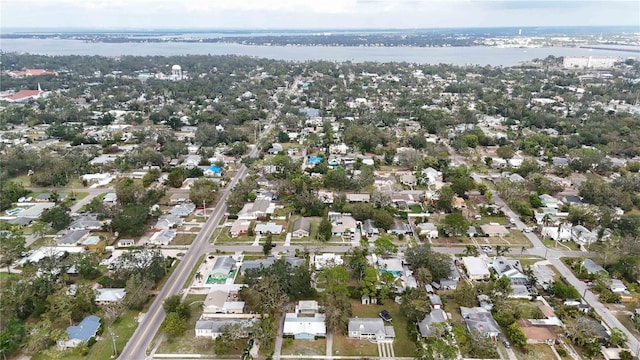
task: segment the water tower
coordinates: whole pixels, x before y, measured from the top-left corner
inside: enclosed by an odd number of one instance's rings
[[[182,80],[182,70],[180,65],[173,65],[172,68],[172,72],[171,79],[175,81]]]

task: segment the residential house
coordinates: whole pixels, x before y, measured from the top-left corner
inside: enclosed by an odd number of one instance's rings
[[[213,320],[203,319],[197,321],[195,327],[195,337],[203,337],[213,339],[217,338],[224,332],[225,328],[232,326],[240,328],[239,337],[244,338],[251,336],[250,330],[256,321],[255,317],[247,319],[217,319]]]
[[[401,221],[396,220],[390,227],[388,231],[390,233],[399,236],[399,235],[403,235],[412,234],[412,232],[411,228],[408,224]]]
[[[569,224],[562,223],[558,226],[547,226],[542,228],[541,233],[543,237],[547,237],[555,241],[565,242],[571,240],[571,225]]]
[[[593,233],[585,227],[581,225],[576,225],[571,228],[572,240],[579,245],[584,246],[590,245],[597,240],[597,234]]]
[[[543,194],[539,196],[539,198],[543,206],[543,207],[552,208],[559,208],[560,206],[560,202],[556,199],[550,195],[546,194]]]
[[[193,213],[196,209],[196,205],[192,203],[182,203],[180,204],[175,206],[169,210],[169,214],[180,217],[186,217]]]
[[[303,217],[300,217],[293,221],[292,228],[292,237],[296,238],[300,238],[309,237],[310,233],[311,219]]]
[[[439,295],[434,294],[430,294],[429,297],[430,302],[432,310],[439,310],[443,308],[443,303]]]
[[[254,231],[258,234],[279,234],[283,232],[283,226],[272,222],[268,222],[270,223],[264,223],[256,224]]]
[[[103,199],[103,204],[107,205],[108,206],[112,206],[117,204],[117,194],[114,192],[110,192],[106,194],[105,195]]]
[[[441,330],[443,330],[448,318],[446,312],[442,309],[433,309],[430,313],[426,315],[424,319],[418,323],[418,327],[421,337],[426,338],[432,336],[441,336]]]
[[[97,220],[97,216],[86,215],[80,217],[72,222],[68,227],[68,229],[73,230],[98,230],[102,229],[102,222]]]
[[[284,321],[283,334],[285,336],[290,336],[296,339],[315,339],[319,337],[325,337],[326,335],[325,315],[318,313],[318,305],[316,301],[299,301],[295,313],[286,313]]]
[[[417,185],[417,179],[415,175],[411,174],[402,174],[404,175],[400,176],[400,180],[401,184],[409,186],[413,186]]]
[[[512,183],[521,183],[527,180],[522,177],[522,176],[516,173],[512,174],[511,174],[506,178]]]
[[[184,203],[190,201],[188,192],[176,192],[171,195],[170,200],[169,199],[170,204],[177,204]]]
[[[229,290],[225,289],[223,290],[213,290],[206,295],[203,305],[202,319],[209,319],[221,317],[227,314],[243,314],[245,307],[245,302],[239,300],[239,296],[237,290]]]
[[[249,229],[252,222],[245,220],[238,219],[233,222],[233,223],[231,227],[230,232],[231,237],[237,237],[242,236],[248,234]]]
[[[88,237],[89,233],[89,230],[72,230],[65,235],[57,239],[56,241],[59,246],[74,246],[78,244]]]
[[[275,209],[275,204],[273,204],[271,198],[259,197],[252,203],[246,204],[243,208],[238,214],[238,218],[247,220],[261,218],[274,213]]]
[[[182,163],[181,166],[187,168],[193,168],[198,167],[199,163],[201,162],[202,158],[200,155],[195,154],[191,154],[186,157]]]
[[[611,283],[609,286],[609,288],[612,292],[617,293],[622,293],[628,290],[627,289],[627,288],[621,280],[617,279],[611,279]]]
[[[117,242],[117,247],[130,247],[135,245],[135,241],[132,239],[122,239]]]
[[[366,219],[362,224],[362,236],[367,238],[371,238],[379,235],[379,231],[375,224],[374,220],[370,219]]]
[[[508,259],[502,256],[494,258],[492,266],[498,278],[505,276],[511,280],[512,284],[523,284],[528,282],[528,279],[526,275],[524,275],[522,267],[519,260],[512,259]]]
[[[574,206],[580,206],[585,205],[585,204],[579,196],[564,196],[561,201],[562,201],[563,204],[568,204]]]
[[[470,237],[476,237],[478,234],[477,230],[474,226],[470,225],[467,231],[467,235]]]
[[[420,230],[419,233],[421,236],[425,236],[429,239],[434,239],[438,238],[439,235],[438,230],[434,224],[432,223],[422,223],[418,225]]]
[[[393,326],[385,326],[384,321],[380,318],[359,318],[350,318],[348,326],[348,336],[351,338],[364,339],[368,339],[379,342],[395,338],[395,332]]]
[[[467,308],[469,307],[460,307],[461,314],[464,319],[467,329],[471,333],[478,332],[488,337],[493,341],[497,341],[501,333],[500,328],[492,316],[489,310],[479,307]]]
[[[123,288],[101,288],[96,290],[95,303],[100,306],[116,304],[121,302],[125,298],[126,294],[126,290]]]
[[[607,271],[601,266],[597,264],[591,259],[586,259],[582,261],[581,266],[590,275],[596,274],[602,272],[607,273]]]
[[[158,245],[162,245],[166,246],[167,245],[174,239],[176,235],[176,231],[174,230],[160,230],[162,231],[155,232],[151,237],[149,240],[149,243]]]
[[[366,203],[370,202],[370,194],[366,193],[349,193],[345,195],[346,197],[347,202],[352,203],[359,203],[366,202]]]
[[[483,280],[487,279],[490,275],[487,264],[482,258],[476,257],[462,257],[462,261],[465,269],[470,280]]]
[[[486,235],[490,237],[496,237],[496,236],[500,237],[508,235],[509,231],[505,226],[495,223],[489,223],[491,224],[486,224],[480,225],[482,232]]]
[[[87,344],[92,339],[97,337],[101,324],[100,318],[94,315],[89,315],[82,320],[77,326],[71,326],[67,327],[66,332],[68,340],[58,340],[57,343],[58,347],[62,350],[70,348],[74,348],[82,344]]]
[[[355,233],[357,227],[357,223],[355,219],[349,214],[345,213],[345,214],[333,212],[329,212],[328,217],[332,224],[332,236],[343,236],[351,233]]]
[[[177,227],[182,225],[183,221],[179,216],[170,214],[168,215],[163,215],[159,217],[155,225],[154,224],[154,229],[161,230],[167,230],[174,229]]]

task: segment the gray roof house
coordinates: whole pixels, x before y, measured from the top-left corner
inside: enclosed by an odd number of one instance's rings
[[[89,230],[75,230],[71,231],[57,240],[57,244],[61,246],[73,246],[77,244],[83,240],[89,234]]]
[[[367,339],[378,341],[382,341],[391,338],[395,338],[395,332],[393,326],[385,326],[383,320],[380,318],[350,318],[348,326],[348,335],[350,338]]]
[[[296,238],[300,238],[307,237],[310,235],[310,231],[311,219],[302,217],[295,220],[294,221],[292,227],[292,236]]]
[[[369,238],[379,234],[379,231],[375,224],[374,220],[370,219],[366,219],[362,224],[362,235]]]
[[[390,227],[388,231],[390,233],[397,235],[403,235],[410,234],[412,233],[411,229],[409,225],[403,222],[399,221],[395,221]]]
[[[420,322],[418,324],[419,331],[421,336],[425,338],[435,335],[436,336],[440,336],[437,330],[436,324],[441,324],[446,323],[447,319],[446,312],[442,309],[433,309],[430,313],[426,315],[424,319]]]
[[[599,272],[603,272],[607,273],[607,271],[601,266],[596,263],[591,259],[586,259],[581,263],[582,267],[586,270],[589,275],[595,274]]]
[[[464,307],[460,307],[461,314],[466,324],[467,330],[472,333],[474,332],[478,332],[489,337],[494,341],[496,341],[501,333],[500,328],[492,316],[490,311],[481,307],[476,307],[470,308]]]
[[[282,233],[283,229],[283,226],[272,222],[271,222],[264,224],[265,223],[256,224],[254,230],[256,233],[261,234],[268,234],[266,233],[274,234],[278,234]]]
[[[64,349],[76,347],[81,344],[89,342],[90,339],[96,337],[101,325],[99,316],[91,315],[86,317],[76,326],[70,326],[65,330],[68,336],[68,340],[58,340],[57,344],[60,349]]]
[[[71,223],[68,227],[71,230],[100,230],[102,227],[102,222],[98,221],[96,216],[86,215],[80,217]]]
[[[241,266],[241,274],[245,275],[244,274],[247,270],[252,269],[268,268],[272,265],[278,260],[274,257],[269,257],[265,259],[244,261]],[[307,259],[288,256],[283,258],[286,263],[292,267],[296,267],[304,265]]]

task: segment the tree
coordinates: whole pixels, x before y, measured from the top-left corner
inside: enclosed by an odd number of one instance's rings
[[[145,205],[129,204],[125,206],[114,215],[110,224],[111,230],[118,232],[119,236],[141,236],[146,231],[146,225],[149,215],[149,207]]]
[[[465,281],[460,281],[454,291],[454,297],[456,301],[460,306],[471,307],[477,306],[476,290],[472,284],[470,284]]]
[[[443,223],[443,227],[448,234],[455,236],[460,236],[465,234],[470,225],[469,221],[459,212],[454,212],[445,216],[442,222]]]
[[[549,288],[549,292],[558,298],[563,300],[572,299],[578,299],[580,296],[579,292],[573,286],[565,284],[564,282],[558,281],[554,281]]]
[[[126,293],[125,303],[130,309],[137,310],[141,310],[144,306],[148,300],[149,295],[148,292],[151,288],[151,282],[147,279],[143,278],[140,274],[134,274],[133,276],[129,277],[126,281],[125,289]]]
[[[158,180],[161,175],[161,171],[159,169],[153,168],[152,168],[145,174],[142,180],[142,186],[146,188],[150,186],[154,181]]]
[[[611,328],[611,333],[609,339],[609,346],[612,347],[617,347],[621,346],[626,343],[628,339],[626,335],[619,329],[617,328],[613,328],[612,330]]]
[[[422,289],[414,288],[407,288],[401,298],[400,308],[401,312],[410,323],[416,323],[422,321],[426,315],[430,313],[430,303],[428,295]]]
[[[2,255],[0,258],[0,265],[7,267],[9,273],[11,272],[10,267],[15,261],[22,257],[25,250],[25,240],[24,236],[20,233],[16,231],[0,231],[0,252]]]
[[[384,235],[377,238],[374,243],[375,247],[374,249],[374,253],[379,256],[385,256],[397,253],[398,248],[392,241],[392,237],[389,235]]]
[[[170,337],[177,337],[182,335],[186,329],[186,322],[178,313],[172,312],[167,314],[161,325],[161,329]]]
[[[368,266],[368,262],[367,257],[368,253],[368,249],[364,247],[357,247],[351,250],[351,259],[349,263],[349,267],[351,271],[353,277],[359,280],[363,278],[364,272]]]
[[[364,276],[360,282],[361,290],[363,295],[367,295],[371,297],[375,297],[378,292],[377,288],[379,284],[378,275],[378,271],[373,267],[367,267],[364,272]]]
[[[327,216],[323,217],[319,225],[318,232],[318,236],[321,241],[325,241],[325,242],[331,239],[332,235],[332,225]]]
[[[41,219],[43,221],[51,224],[52,228],[58,231],[65,229],[72,221],[70,214],[70,209],[63,205],[59,205],[47,210],[42,214]]]
[[[163,303],[163,307],[166,313],[177,313],[181,318],[185,320],[189,318],[191,314],[191,310],[188,304],[183,303],[180,295],[174,295],[165,299]]]
[[[172,169],[168,175],[167,180],[167,184],[172,187],[177,188],[181,187],[184,181],[187,177],[187,172],[185,168],[181,167],[176,167]]]
[[[3,325],[0,331],[0,354],[5,359],[17,353],[23,343],[27,337],[25,326],[22,321],[14,317],[13,317],[3,319]]]
[[[512,324],[507,327],[507,334],[513,345],[522,348],[526,346],[527,342],[527,338],[523,331],[517,323],[513,322]]]
[[[272,234],[270,233],[268,233],[265,239],[265,241],[263,245],[263,251],[264,255],[269,255],[271,252],[274,245],[273,243]]]
[[[503,145],[505,146],[501,146],[496,150],[496,154],[500,157],[507,160],[512,158],[515,154],[515,151],[512,146],[508,145]]]
[[[376,209],[373,213],[373,218],[375,226],[380,229],[387,231],[391,226],[394,222],[394,218],[392,214],[388,211],[384,209]]]
[[[464,255],[467,256],[477,256],[479,255],[479,251],[476,245],[467,245],[465,246]]]
[[[438,199],[435,205],[437,209],[447,212],[451,212],[453,208],[453,199],[455,194],[453,190],[450,186],[444,185],[438,192]]]
[[[215,196],[215,192],[219,186],[214,182],[207,179],[197,179],[191,186],[189,194],[189,197],[192,202],[198,206],[202,204],[210,203],[214,200]]]
[[[145,193],[145,189],[142,184],[143,183],[138,182],[131,178],[126,178],[120,180],[115,186],[115,190],[118,202],[123,206],[130,204],[136,204],[140,202],[143,197]]]

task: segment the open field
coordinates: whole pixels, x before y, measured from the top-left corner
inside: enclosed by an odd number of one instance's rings
[[[185,299],[184,303],[190,304],[191,312],[191,317],[187,320],[186,330],[181,336],[170,338],[166,337],[158,349],[158,353],[200,353],[213,354],[213,342],[210,338],[209,341],[203,341],[195,337],[195,324],[201,314],[202,301],[204,301],[206,295],[201,295],[189,294]]]

